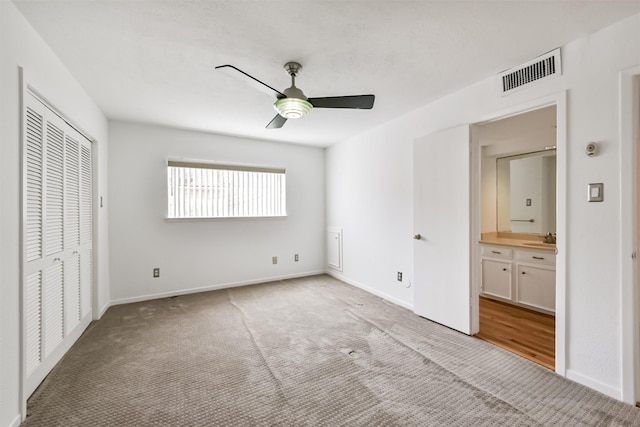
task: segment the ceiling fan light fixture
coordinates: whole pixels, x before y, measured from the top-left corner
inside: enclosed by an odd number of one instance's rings
[[[275,102],[274,107],[278,113],[283,117],[287,119],[295,119],[303,117],[309,113],[313,107],[311,103],[306,100],[297,98],[290,98],[288,97],[279,99]]]

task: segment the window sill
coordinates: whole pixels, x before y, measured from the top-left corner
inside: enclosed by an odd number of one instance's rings
[[[273,220],[284,220],[289,216],[287,215],[283,216],[263,216],[241,217],[201,217],[179,218],[165,218],[165,222],[198,222],[221,221],[250,221]]]

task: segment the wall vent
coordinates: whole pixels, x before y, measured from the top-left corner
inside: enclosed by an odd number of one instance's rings
[[[527,85],[540,80],[555,77],[561,75],[561,65],[560,50],[559,48],[536,58],[522,65],[504,72],[500,74],[501,94],[506,95],[514,92],[522,88]]]

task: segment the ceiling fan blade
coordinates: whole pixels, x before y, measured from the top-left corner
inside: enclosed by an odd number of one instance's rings
[[[224,72],[225,74],[235,78],[239,78],[249,85],[257,89],[262,92],[272,96],[281,97],[287,97],[283,93],[268,85],[245,72],[232,65],[225,65],[215,66],[216,70]]]
[[[371,109],[374,103],[375,97],[374,95],[356,95],[354,96],[342,96],[332,97],[310,98],[308,100],[313,106],[315,108],[336,108],[359,109]]]
[[[288,119],[284,117],[279,114],[278,113],[266,127],[268,129],[275,129],[280,128],[284,125],[287,120]]]

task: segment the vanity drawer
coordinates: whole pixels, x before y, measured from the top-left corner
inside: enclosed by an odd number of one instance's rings
[[[488,258],[506,259],[508,260],[512,259],[513,253],[512,249],[500,246],[493,246],[481,245],[481,256]]]
[[[551,252],[547,252],[527,251],[517,250],[515,253],[515,260],[519,262],[524,262],[534,264],[538,264],[551,266],[555,266],[556,262],[556,258],[555,254]]]

